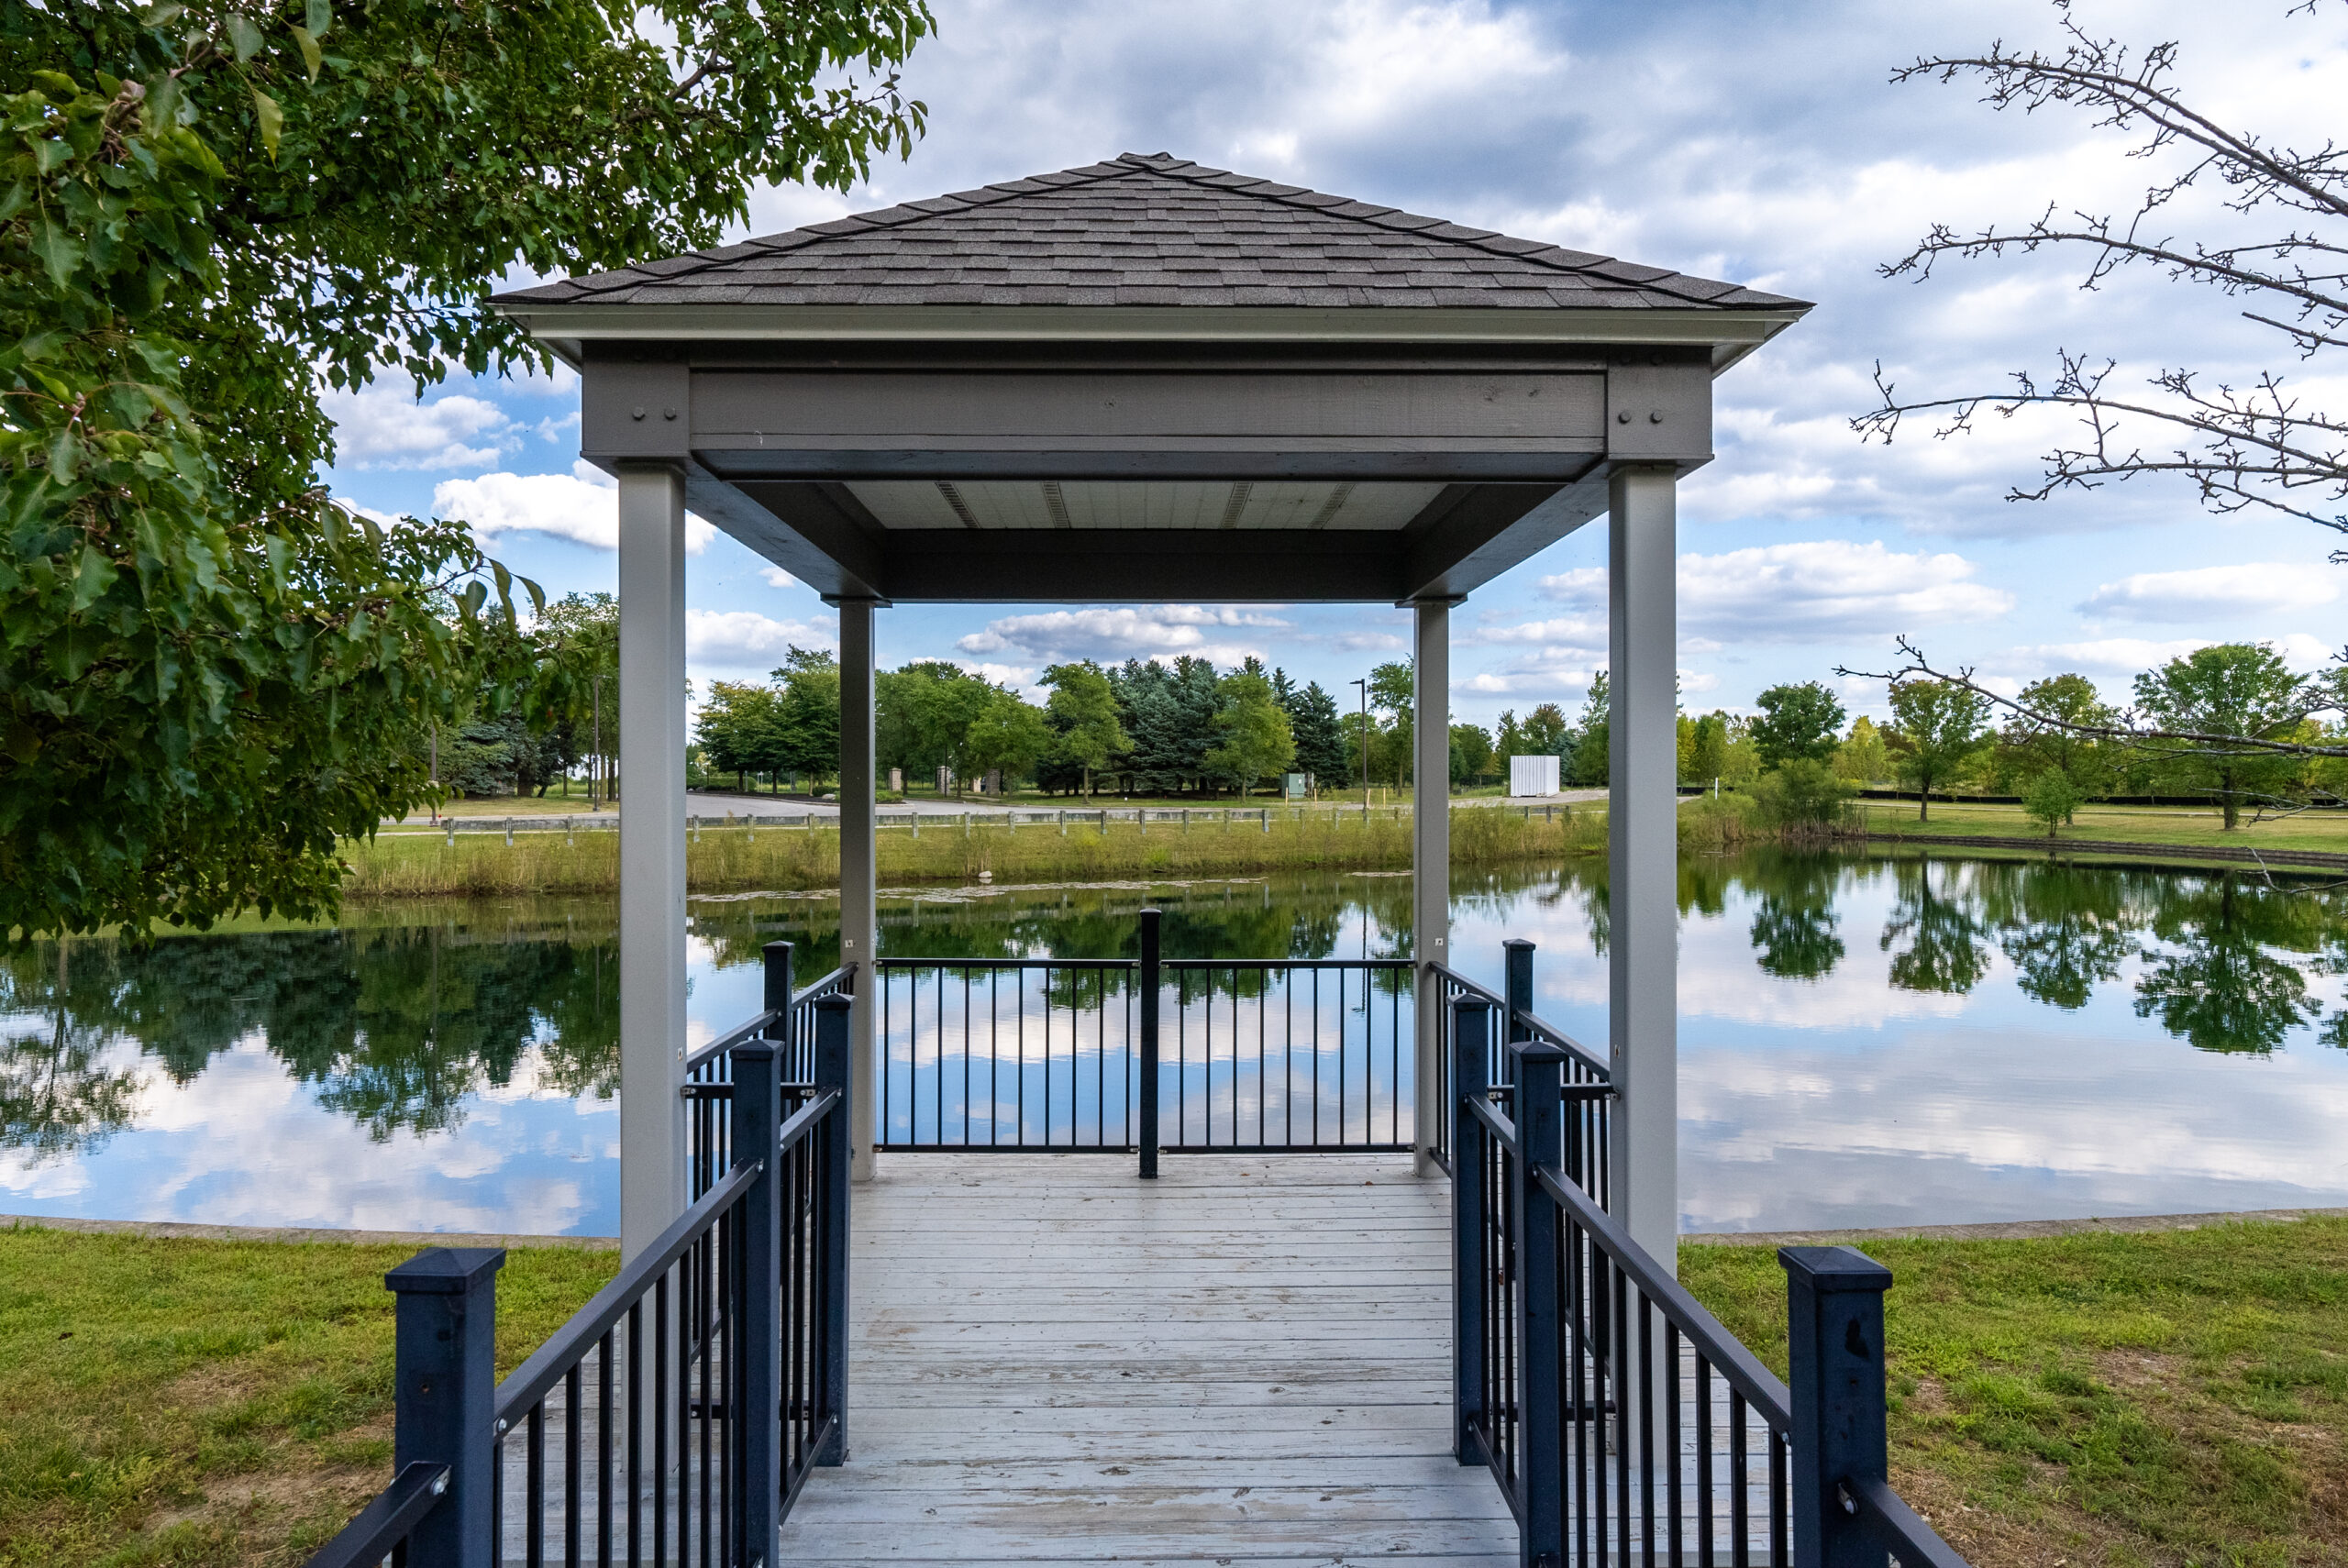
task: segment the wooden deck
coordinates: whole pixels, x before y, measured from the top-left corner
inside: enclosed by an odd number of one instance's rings
[[[1413,1179],[1406,1155],[1166,1156],[1160,1181],[1138,1181],[1129,1155],[892,1154],[855,1197],[849,1463],[813,1476],[784,1529],[782,1560],[796,1563],[1213,1562],[1279,1568],[1366,1559],[1451,1564],[1513,1562],[1516,1531],[1490,1474],[1450,1455],[1447,1185]]]

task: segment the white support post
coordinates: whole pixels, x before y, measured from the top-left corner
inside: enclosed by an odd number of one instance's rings
[[[857,964],[849,1035],[851,1181],[870,1181],[874,1174],[875,1104],[875,1023],[880,979],[872,963],[877,952],[877,812],[875,800],[874,599],[838,601],[841,692],[839,807],[840,834],[841,953],[843,964]]]
[[[634,1258],[686,1209],[684,1074],[686,1012],[685,675],[684,496],[682,475],[662,466],[622,469],[619,477],[619,769],[626,790],[620,822],[619,970],[623,1257]]]
[[[1678,862],[1676,619],[1676,475],[1669,466],[1617,469],[1610,489],[1609,917],[1611,1063],[1619,1095],[1611,1142],[1610,1204],[1634,1241],[1667,1268],[1677,1268],[1677,921]]]
[[[1440,990],[1427,977],[1425,966],[1434,961],[1449,965],[1449,821],[1448,600],[1414,601],[1413,769],[1413,950],[1417,965],[1413,1169],[1422,1178],[1442,1174],[1431,1152],[1446,1110],[1442,1096]]]

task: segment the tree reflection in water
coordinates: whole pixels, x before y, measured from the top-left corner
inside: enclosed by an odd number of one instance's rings
[[[260,1043],[321,1105],[380,1139],[458,1126],[471,1096],[518,1083],[566,1095],[608,1097],[616,1092],[616,981],[611,906],[586,902],[376,909],[344,928],[168,936],[142,953],[94,938],[0,954],[0,1147],[37,1162],[90,1150],[131,1123],[156,1084],[189,1084],[224,1051]],[[2348,1011],[2326,1016],[2306,977],[2348,973],[2348,900],[2336,892],[2273,887],[2244,875],[1908,856],[1868,858],[1772,853],[1689,859],[1679,880],[1684,922],[1739,921],[1765,979],[1819,984],[1847,964],[1844,919],[1889,896],[1880,943],[1893,988],[1962,996],[1982,988],[2002,954],[2022,995],[2064,1012],[2086,1009],[2102,988],[2127,981],[2136,1014],[2202,1051],[2269,1053],[2315,1021],[2325,1043],[2348,1045]],[[1168,957],[1397,957],[1412,951],[1411,882],[1402,877],[1295,875],[1271,880],[1183,886],[969,889],[883,899],[883,952],[905,957],[1128,956],[1135,950],[1138,911],[1162,907]],[[1602,958],[1609,933],[1604,858],[1584,857],[1554,869],[1458,875],[1453,894],[1458,919],[1501,930],[1536,926]],[[823,897],[695,899],[692,932],[720,971],[757,966],[768,940],[791,939],[803,983],[838,963],[837,904]],[[1246,991],[1261,983],[1245,970],[1220,970],[1191,983]],[[1410,982],[1397,974],[1377,983],[1399,994]]]
[[[30,946],[0,958],[0,1092],[7,1116],[0,1144],[55,1155],[84,1150],[127,1123],[146,1066],[184,1085],[221,1053],[257,1037],[326,1108],[350,1118],[380,1143],[400,1130],[433,1133],[459,1124],[469,1096],[510,1085],[526,1053],[537,1048],[535,1082],[563,1094],[609,1096],[617,1090],[616,989],[610,934],[482,933],[439,922],[374,929],[271,931],[168,937],[141,951],[100,939]]]

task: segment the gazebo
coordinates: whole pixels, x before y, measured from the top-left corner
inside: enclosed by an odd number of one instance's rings
[[[583,456],[619,480],[622,1093],[623,1247],[632,1256],[684,1209],[686,686],[683,541],[688,507],[824,594],[840,612],[843,958],[869,963],[875,949],[873,613],[892,604],[952,602],[1366,602],[1411,606],[1416,620],[1415,955],[1447,962],[1449,613],[1479,587],[1602,513],[1610,520],[1611,1055],[1616,1088],[1613,1205],[1638,1242],[1668,1260],[1676,1233],[1676,480],[1711,458],[1711,380],[1802,315],[1803,302],[1201,166],[1161,152],[1047,173],[499,296],[493,304],[581,372]],[[1434,987],[1419,985],[1419,1169],[1438,1109]],[[862,986],[851,1019],[854,1083],[871,1083],[874,1013]],[[857,1133],[856,1170],[870,1174],[869,1137]]]

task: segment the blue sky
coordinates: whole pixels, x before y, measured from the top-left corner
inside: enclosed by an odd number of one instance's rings
[[[1968,86],[1889,85],[1889,69],[1919,53],[2057,42],[2055,11],[2043,0],[1979,0],[1960,8],[1865,3],[1508,4],[1472,0],[934,0],[940,26],[905,73],[932,113],[925,140],[849,197],[784,187],[755,197],[748,234],[1132,151],[1155,151],[1818,301],[1809,319],[1717,383],[1717,458],[1682,485],[1681,663],[1688,706],[1745,708],[1763,686],[1885,662],[1897,632],[2005,684],[2077,668],[2120,696],[2134,669],[2210,639],[2270,638],[2301,668],[2338,649],[2343,569],[2325,564],[2338,537],[2303,522],[2205,514],[2187,487],[2149,480],[2030,505],[2002,500],[2062,430],[2054,421],[2003,420],[1946,442],[1916,426],[1891,447],[1862,445],[1845,422],[1871,405],[1874,365],[1915,393],[1993,390],[2012,369],[2046,370],[2058,346],[2119,359],[2121,382],[2179,363],[2238,382],[2273,366],[2315,403],[2341,407],[2342,389],[2287,362],[2218,295],[2143,271],[2082,293],[2079,258],[1954,265],[1922,285],[1875,275],[1934,222],[2014,225],[2048,205],[2123,212],[2159,170],[2071,110],[1997,115]],[[335,492],[375,511],[465,516],[505,561],[557,592],[614,586],[610,490],[577,459],[578,386],[567,374],[551,381],[449,380],[417,401],[401,376],[329,401],[342,431]],[[881,658],[947,657],[1024,686],[1058,658],[1257,654],[1334,690],[1405,648],[1407,616],[1386,606],[1008,605],[898,607],[880,616]],[[2285,141],[2320,142],[2348,92],[2348,13],[2290,17],[2282,0],[2218,6],[2077,0],[2089,30],[2183,44],[2182,84],[2220,120]],[[1454,711],[1478,723],[1548,700],[1575,707],[1604,657],[1602,522],[1482,590],[1455,615]],[[762,677],[790,643],[830,645],[833,621],[815,597],[724,536],[699,529],[689,569],[689,659],[694,679]],[[2189,204],[2175,215],[2180,233],[2216,232],[2224,216]],[[1853,712],[1882,710],[1880,687],[1851,686]]]

